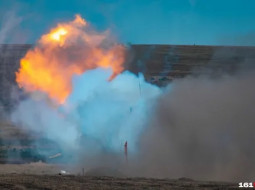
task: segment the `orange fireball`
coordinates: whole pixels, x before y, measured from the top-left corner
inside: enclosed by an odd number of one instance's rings
[[[80,15],[76,15],[74,20],[70,22],[57,24],[57,27],[52,29],[49,33],[42,36],[35,47],[27,52],[20,62],[20,67],[16,75],[16,80],[19,86],[28,92],[39,91],[46,93],[51,99],[55,100],[59,103],[64,103],[69,94],[72,92],[72,78],[74,74],[78,75],[83,73],[87,70],[99,67],[106,68],[112,68],[113,73],[112,78],[123,71],[123,64],[125,56],[125,48],[121,45],[114,43],[108,41],[109,33],[108,31],[101,33],[95,32]]]

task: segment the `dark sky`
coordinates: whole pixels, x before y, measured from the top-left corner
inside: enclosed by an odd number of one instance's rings
[[[120,41],[125,43],[166,44],[191,44],[216,45],[255,45],[255,0],[152,0],[0,0],[0,43],[34,43],[42,34],[46,32],[59,21],[67,21],[72,20],[75,14],[79,13],[96,28],[99,30],[110,28]]]

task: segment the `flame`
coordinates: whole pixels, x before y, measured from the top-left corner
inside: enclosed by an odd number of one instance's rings
[[[76,15],[73,21],[65,23],[59,23],[55,28],[51,29],[49,33],[42,36],[35,47],[27,52],[20,62],[20,67],[16,75],[16,80],[20,88],[24,88],[26,92],[40,91],[46,93],[51,99],[55,100],[59,103],[64,103],[69,94],[72,92],[72,79],[73,75],[78,75],[83,73],[87,70],[99,67],[106,68],[112,68],[113,73],[110,79],[112,79],[117,75],[123,71],[123,64],[125,56],[125,50],[123,46],[118,44],[109,42],[109,31],[99,33],[94,31],[80,15]],[[108,43],[106,48],[104,44]]]
[[[60,37],[66,35],[67,33],[67,31],[63,28],[59,28],[57,31],[52,33],[51,35],[51,39],[53,40],[60,41]]]

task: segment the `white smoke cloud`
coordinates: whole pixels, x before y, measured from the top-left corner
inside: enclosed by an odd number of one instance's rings
[[[35,96],[20,102],[17,108],[12,114],[12,121],[17,125],[23,126],[26,129],[36,132],[58,144],[61,148],[63,152],[69,154],[73,152],[77,155],[89,156],[96,154],[111,152],[117,154],[123,154],[123,143],[128,140],[130,154],[134,154],[138,151],[137,148],[141,133],[145,130],[148,123],[148,119],[152,112],[153,103],[160,94],[161,90],[157,87],[145,82],[142,76],[136,76],[128,72],[124,72],[111,81],[107,80],[112,73],[111,70],[98,69],[87,71],[82,76],[76,76],[73,80],[73,91],[64,105],[58,106],[51,105],[44,97]]]

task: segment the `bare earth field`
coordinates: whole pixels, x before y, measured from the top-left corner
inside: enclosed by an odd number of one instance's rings
[[[237,189],[237,184],[225,183],[221,182],[202,182],[194,181],[186,179],[173,180],[167,179],[160,179],[138,178],[124,178],[102,177],[78,176],[68,175],[70,176],[52,175],[33,175],[11,174],[6,174],[4,175],[0,175],[0,189],[5,190],[15,190],[31,189],[36,190],[43,189],[47,190],[68,189],[100,190],[104,189],[108,190],[129,189],[136,189],[134,190],[147,189],[155,190],[159,189],[161,190],[170,189],[221,189]]]
[[[59,175],[60,168],[65,170],[64,166],[43,163],[39,162],[40,163],[22,164],[4,164],[0,165],[0,190],[22,190],[26,189],[37,190],[46,190],[73,189],[100,190],[104,189],[108,190],[129,189],[136,189],[134,190],[147,189],[155,190],[159,189],[161,190],[170,189],[237,189],[238,186],[237,183],[217,182],[213,182],[197,181],[190,179],[186,178],[174,179],[164,179],[142,178],[124,178],[100,176],[81,176],[80,174],[76,175]]]

